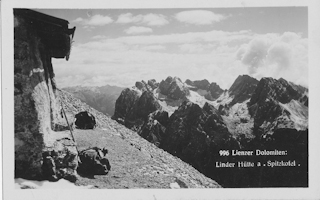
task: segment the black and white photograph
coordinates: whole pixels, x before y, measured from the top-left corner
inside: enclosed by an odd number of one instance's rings
[[[317,158],[319,135],[317,128],[320,110],[317,101],[319,97],[318,62],[314,52],[319,53],[319,37],[315,37],[317,20],[311,18],[320,4],[315,1],[277,6],[260,1],[261,7],[252,1],[235,1],[235,5],[228,4],[178,3],[150,4],[134,3],[109,5],[100,1],[80,5],[53,6],[49,4],[21,5],[5,1],[5,15],[10,17],[3,27],[2,54],[5,50],[4,45],[11,46],[9,52],[2,56],[12,67],[2,65],[2,104],[3,136],[3,180],[4,196],[19,200],[18,193],[25,191],[36,199],[50,191],[55,194],[47,199],[71,199],[76,190],[82,192],[79,198],[90,197],[93,192],[96,198],[105,193],[111,199],[194,199],[228,198],[291,199],[318,199],[316,192],[319,188],[319,174],[315,172],[319,165]],[[4,121],[8,112],[13,118]],[[7,159],[12,161],[10,168]]]

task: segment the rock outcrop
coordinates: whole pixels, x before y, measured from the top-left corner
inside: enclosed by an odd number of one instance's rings
[[[174,100],[182,99],[189,95],[189,90],[184,84],[181,80],[180,78],[176,77],[173,78],[169,76],[166,80],[162,80],[159,85],[160,92],[170,98]]]
[[[206,175],[211,176],[214,174],[219,174],[218,170],[215,170],[215,162],[222,159],[218,153],[220,149],[238,149],[240,148],[237,142],[228,131],[228,130],[222,118],[214,107],[207,104],[202,108],[191,102],[184,102],[173,114],[170,118],[166,130],[164,140],[161,142],[160,147],[190,164]],[[219,178],[216,175],[215,178]]]
[[[210,100],[212,101],[217,99],[223,92],[224,91],[220,88],[221,87],[214,82],[210,83],[209,82],[209,81],[205,79],[204,80],[200,80],[192,81],[188,79],[184,82],[187,84],[193,87],[188,89],[195,91],[203,90],[201,91],[206,91],[203,96],[208,100]]]
[[[230,95],[234,97],[230,104],[230,105],[234,105],[236,103],[241,103],[248,99],[250,99],[256,88],[259,81],[247,75],[239,75],[228,91]]]
[[[15,178],[40,179],[47,178],[48,176],[62,178],[74,177],[75,171],[77,167],[77,152],[73,141],[68,133],[56,132],[56,128],[61,127],[58,122],[62,121],[60,114],[60,104],[56,97],[56,85],[54,79],[53,67],[51,63],[52,57],[57,58],[69,58],[71,36],[67,21],[46,15],[27,9],[14,9],[14,93],[15,147]],[[66,157],[66,162],[60,162]],[[43,30],[50,30],[50,34],[49,32]]]
[[[263,126],[264,131],[262,132],[267,132],[266,129],[268,130],[273,129],[278,127],[287,128],[300,129],[296,126],[301,126],[300,128],[305,130],[307,128],[308,114],[308,110],[304,103],[308,101],[308,97],[304,94],[307,90],[288,82],[286,80],[282,79],[277,80],[272,78],[262,78],[259,83],[249,102],[248,103],[250,115],[254,118],[254,123],[256,128]],[[299,121],[295,121],[298,116]]]
[[[134,130],[140,130],[144,123],[147,119],[149,114],[159,109],[160,105],[159,104],[151,92],[145,90],[141,95],[141,92],[136,90],[127,88],[121,94],[116,102],[116,110],[114,115],[112,118]]]

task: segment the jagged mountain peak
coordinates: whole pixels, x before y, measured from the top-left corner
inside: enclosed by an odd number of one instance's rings
[[[256,79],[247,75],[239,75],[236,79],[232,85],[228,90],[230,94],[237,94],[241,92],[245,89],[249,89],[250,88],[245,88],[248,87],[252,88],[259,82]]]
[[[251,105],[258,102],[259,101],[266,101],[266,99],[269,99],[283,103],[287,103],[291,101],[293,98],[293,100],[297,100],[301,98],[307,90],[306,89],[304,90],[302,86],[298,86],[294,84],[289,82],[282,78],[278,79],[279,80],[269,77],[264,77],[258,83],[256,92],[255,92],[250,101]]]
[[[172,78],[173,77],[169,76],[165,79],[167,80],[162,80],[159,85],[160,92],[170,98],[174,100],[183,99],[190,93],[188,88],[187,88],[186,84],[183,83],[180,78],[176,77]]]
[[[259,81],[247,75],[241,75],[237,77],[237,78],[229,89],[228,92],[230,96],[233,96],[233,100],[230,103],[230,105],[232,105],[236,103],[241,103],[250,98],[255,90]]]
[[[204,96],[207,100],[211,100],[212,101],[218,98],[223,92],[223,91],[218,84],[214,82],[210,83],[207,79],[191,81],[192,80],[188,79],[185,82],[188,86],[189,89],[198,92],[199,95]]]
[[[184,82],[187,84],[191,86],[193,86],[197,88],[197,89],[208,90],[210,85],[210,83],[207,79],[199,80],[192,81],[189,79],[188,79]]]

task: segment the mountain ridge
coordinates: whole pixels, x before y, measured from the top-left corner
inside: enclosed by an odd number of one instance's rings
[[[231,171],[215,168],[215,161],[227,161],[218,154],[218,149],[272,148],[276,147],[282,149],[284,145],[293,152],[297,151],[290,145],[285,145],[289,140],[279,139],[285,135],[289,138],[296,134],[308,135],[308,108],[306,103],[308,99],[308,89],[289,82],[283,79],[263,78],[259,81],[247,75],[238,77],[230,88],[221,92],[220,96],[212,101],[207,98],[209,81],[192,81],[188,79],[184,83],[177,77],[169,77],[161,81],[158,87],[151,89],[145,80],[144,88],[150,88],[145,90],[138,87],[128,88],[121,93],[122,99],[129,98],[137,99],[130,105],[132,109],[130,113],[132,118],[120,117],[129,114],[116,109],[112,119],[120,122],[135,131],[150,142],[189,163],[206,175],[217,180],[225,187],[244,187],[243,184],[253,187],[267,185],[269,181],[278,184],[266,176],[264,181],[256,182],[250,178],[246,181],[238,177],[238,173],[245,173],[251,170],[237,169]],[[304,162],[304,167],[300,170],[306,170],[304,157],[307,151],[303,148],[307,145],[304,140],[301,154],[295,152],[297,160]],[[144,115],[139,115],[133,111],[150,107],[153,103],[158,106],[150,110],[146,109]],[[150,101],[138,104],[145,95],[150,96]],[[227,180],[227,175],[231,173],[238,179]],[[116,101],[116,107],[123,107],[123,101]],[[126,94],[132,91],[137,91],[133,97]],[[275,140],[282,140],[283,144],[270,142]],[[301,184],[307,184],[304,176]],[[237,157],[230,160],[239,161]],[[258,173],[252,169],[252,174]],[[297,145],[301,141],[294,141]],[[291,184],[300,184],[298,181]],[[281,170],[275,172],[281,174]],[[253,183],[248,183],[249,179]]]

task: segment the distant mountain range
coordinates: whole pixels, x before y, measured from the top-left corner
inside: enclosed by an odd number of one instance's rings
[[[66,91],[73,94],[73,95],[92,107],[101,112],[111,117],[114,113],[116,99],[118,98],[121,92],[124,88],[116,86],[113,86],[107,85],[105,86],[96,87],[92,86],[83,86],[67,87],[62,89]]]
[[[127,127],[135,131],[145,139],[175,156],[190,164],[207,176],[215,180],[224,187],[308,187],[308,89],[304,87],[294,84],[283,79],[263,78],[259,81],[247,75],[242,75],[237,78],[228,90],[223,90],[215,83],[211,83],[207,80],[199,80],[195,81],[187,80],[183,82],[177,77],[169,77],[159,83],[154,80],[136,82],[134,87],[124,89],[115,104],[115,112],[112,118]],[[257,150],[275,152],[286,152],[286,155],[258,155],[246,156],[230,155],[230,153],[244,150],[253,151]],[[244,166],[253,162],[254,167],[221,167],[220,163],[234,163]],[[295,167],[270,167],[271,163],[294,162]],[[222,155],[220,150],[228,150],[229,155]],[[259,161],[262,165],[257,167]]]

